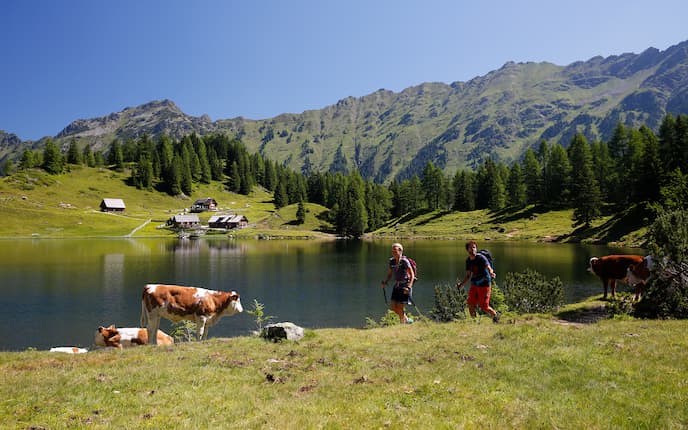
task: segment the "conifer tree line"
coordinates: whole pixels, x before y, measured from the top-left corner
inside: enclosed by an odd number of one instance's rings
[[[508,166],[488,158],[475,171],[462,169],[449,176],[431,162],[427,162],[421,174],[402,181],[394,181],[388,186],[364,180],[358,172],[316,172],[298,173],[257,153],[250,154],[240,140],[221,135],[198,136],[192,133],[176,141],[165,135],[155,140],[145,135],[137,139],[113,140],[106,156],[87,145],[82,149],[73,139],[65,155],[52,140],[48,140],[43,152],[25,150],[19,165],[20,169],[39,167],[52,174],[64,173],[71,165],[106,166],[123,172],[127,167],[131,172],[130,183],[140,189],[153,189],[175,195],[192,195],[194,184],[222,181],[229,191],[248,195],[257,184],[273,194],[276,208],[299,203],[300,220],[305,218],[304,202],[317,203],[329,209],[327,217],[339,235],[356,237],[379,228],[392,219],[426,210],[460,211],[517,209],[536,204],[544,210],[573,208],[574,226],[589,225],[607,205],[613,212],[640,202],[668,209],[685,209],[688,204],[688,115],[664,116],[657,135],[647,127],[632,128],[619,123],[609,142],[589,141],[581,134],[576,134],[565,148],[561,143],[542,142],[527,151],[522,159]]]

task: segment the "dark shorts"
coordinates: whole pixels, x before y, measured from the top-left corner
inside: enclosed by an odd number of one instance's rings
[[[411,289],[408,288],[408,284],[398,284],[393,287],[391,296],[391,300],[403,304],[410,304]]]

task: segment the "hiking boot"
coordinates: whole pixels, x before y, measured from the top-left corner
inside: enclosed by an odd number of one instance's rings
[[[501,316],[501,314],[497,312],[492,318],[494,324],[499,323]]]
[[[414,323],[414,320],[412,318],[408,317],[407,316],[406,323],[406,324],[410,324]]]

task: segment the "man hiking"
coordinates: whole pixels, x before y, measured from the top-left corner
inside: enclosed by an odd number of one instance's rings
[[[455,286],[460,289],[470,280],[471,284],[468,293],[467,304],[471,318],[476,318],[476,306],[480,306],[483,311],[492,316],[493,322],[498,323],[501,316],[490,306],[491,287],[492,281],[496,276],[490,263],[485,256],[478,252],[477,242],[473,240],[466,243],[465,247],[468,253],[465,264],[466,274],[463,280]]]

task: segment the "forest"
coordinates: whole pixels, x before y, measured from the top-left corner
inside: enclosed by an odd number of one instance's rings
[[[397,217],[422,211],[457,211],[517,209],[533,205],[543,210],[573,209],[572,226],[586,226],[604,214],[617,212],[631,205],[643,204],[651,211],[685,209],[688,204],[688,116],[666,114],[657,133],[646,126],[635,128],[618,123],[610,140],[589,142],[583,134],[576,134],[569,143],[544,141],[527,150],[523,159],[509,165],[486,157],[476,171],[461,169],[450,175],[428,162],[420,172],[412,177],[385,185],[366,180],[355,170],[346,174],[339,172],[296,172],[259,153],[250,154],[239,139],[217,134],[201,136],[192,133],[176,141],[165,135],[155,140],[146,135],[124,141],[114,140],[105,154],[72,140],[65,152],[49,139],[43,150],[25,150],[16,167],[4,166],[8,175],[17,170],[40,168],[51,174],[67,173],[73,164],[131,171],[130,186],[178,195],[191,195],[195,183],[224,182],[228,191],[249,195],[254,186],[260,186],[273,194],[276,208],[299,203],[298,219],[304,217],[303,202],[319,204],[329,209],[327,216],[339,236],[356,237],[379,228]]]

